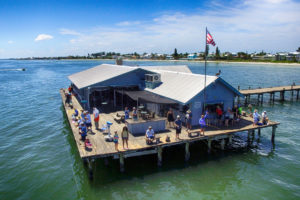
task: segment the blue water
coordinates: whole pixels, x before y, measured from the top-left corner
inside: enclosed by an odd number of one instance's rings
[[[283,103],[277,102],[273,105],[266,103],[262,106],[258,107],[259,111],[267,110],[270,118],[281,123],[277,129],[274,148],[270,143],[271,129],[263,129],[259,143],[256,139],[250,148],[228,150],[224,152],[216,151],[209,156],[202,149],[204,145],[199,144],[191,145],[191,159],[189,164],[184,164],[184,149],[170,149],[163,153],[163,168],[156,168],[156,156],[149,156],[125,159],[126,173],[120,174],[118,160],[109,160],[109,165],[105,166],[102,160],[96,160],[94,170],[95,179],[89,182],[87,169],[79,157],[70,129],[65,117],[58,89],[69,86],[68,75],[78,72],[103,63],[113,63],[113,61],[22,61],[0,60],[0,110],[1,116],[0,137],[0,199],[300,199],[300,105],[299,101],[287,101]],[[288,85],[293,83],[300,84],[300,67],[279,65],[225,64],[208,63],[208,74],[214,75],[219,69],[223,70],[220,76],[235,87],[248,88]],[[204,73],[203,63],[179,62],[127,62],[126,65],[168,65],[187,64],[194,73]],[[239,143],[243,143],[248,136],[244,133],[234,139]],[[3,69],[26,68],[26,71],[1,71]],[[290,98],[288,91],[286,98]]]

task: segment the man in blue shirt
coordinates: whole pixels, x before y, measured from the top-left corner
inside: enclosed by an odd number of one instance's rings
[[[92,125],[91,121],[91,117],[89,113],[87,112],[85,116],[86,127],[89,129],[91,129]]]
[[[85,141],[87,134],[87,129],[84,123],[81,123],[81,128],[80,126],[79,133],[81,134],[81,138],[84,142]]]
[[[125,111],[124,112],[125,116],[125,120],[128,119],[129,119],[129,115],[130,111],[129,112],[128,107],[125,107]]]
[[[147,144],[151,144],[154,140],[155,139],[155,135],[154,131],[150,125],[146,132],[146,140]]]
[[[178,139],[180,139],[179,136],[180,132],[181,134],[182,122],[179,115],[177,115],[177,119],[175,121],[176,135],[176,139],[180,140]]]

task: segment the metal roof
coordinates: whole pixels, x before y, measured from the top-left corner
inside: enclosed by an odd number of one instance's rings
[[[176,65],[172,66],[169,65],[165,66],[142,66],[140,67],[146,70],[161,70],[172,71],[179,72],[192,73],[190,69],[187,65]]]
[[[157,87],[153,89],[147,88],[145,90],[149,91],[162,96],[172,99],[185,104],[186,103],[198,94],[204,89],[204,75],[188,73],[176,72],[167,71],[163,70],[154,70],[161,75],[161,78],[162,84]],[[214,76],[207,76],[206,84],[207,86],[211,83],[215,81],[218,77]]]
[[[71,82],[75,84],[77,88],[81,89],[85,87],[110,79],[131,71],[138,69],[137,67],[133,67],[108,64],[104,64],[97,66],[68,76],[68,77],[71,81]]]
[[[110,79],[135,70],[141,69],[161,74],[161,84],[153,89],[145,88],[145,90],[161,96],[167,98],[174,100],[181,103],[185,104],[187,103],[204,89],[204,75],[198,74],[193,74],[187,66],[148,66],[138,67],[124,66],[108,64],[103,64],[84,71],[73,74],[68,77],[79,89]],[[238,95],[243,96],[238,91],[222,79],[215,76],[207,76],[206,85],[207,86],[218,79],[220,79],[222,83]],[[181,72],[183,71],[189,71],[187,72]]]

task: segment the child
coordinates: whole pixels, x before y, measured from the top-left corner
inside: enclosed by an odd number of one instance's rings
[[[199,119],[200,129],[200,135],[202,131],[202,135],[204,135],[204,131],[206,126],[206,122],[205,122],[207,115],[203,116],[205,115],[201,115],[201,118]]]
[[[113,138],[113,142],[115,143],[115,150],[118,151],[119,151],[118,148],[118,141],[119,137],[117,133],[117,132],[116,130]]]

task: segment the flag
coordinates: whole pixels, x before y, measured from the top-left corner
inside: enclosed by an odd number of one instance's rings
[[[211,34],[210,34],[208,30],[206,30],[206,42],[207,44],[211,44],[211,45],[215,46],[215,43],[213,39]]]

